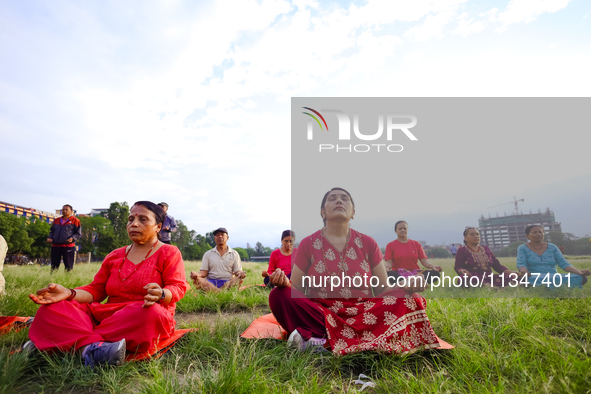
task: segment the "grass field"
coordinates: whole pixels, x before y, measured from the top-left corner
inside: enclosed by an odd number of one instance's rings
[[[576,298],[512,298],[510,293],[484,289],[471,291],[470,298],[434,298],[434,294],[429,295],[427,311],[436,334],[456,346],[455,350],[422,352],[403,357],[369,353],[338,357],[298,353],[286,347],[285,342],[273,340],[245,340],[238,337],[255,317],[271,312],[267,305],[268,290],[259,288],[205,295],[195,291],[188,293],[177,305],[177,328],[198,328],[197,332],[189,334],[164,357],[155,361],[130,363],[118,368],[109,367],[92,370],[85,368],[78,355],[30,356],[10,353],[28,339],[27,330],[0,336],[0,393],[60,392],[221,393],[277,392],[282,393],[322,393],[357,392],[352,382],[362,373],[371,377],[377,386],[363,391],[377,393],[477,392],[488,393],[541,392],[580,393],[591,392],[591,301],[587,297],[590,285],[583,291],[573,289],[569,295]],[[0,315],[34,316],[37,306],[28,300],[27,294],[53,281],[71,287],[89,284],[99,264],[76,265],[73,273],[66,275],[63,271],[51,276],[48,267],[30,266],[5,266],[6,296],[0,298]],[[244,284],[262,283],[260,273],[267,264],[245,263],[244,267],[249,274]],[[591,268],[591,256],[571,260],[578,269]],[[451,259],[433,260],[451,274],[453,263]],[[524,293],[517,289],[515,294],[523,297],[546,296],[549,291]],[[197,262],[185,262],[187,274],[201,265]],[[515,268],[515,259],[507,258],[500,261],[510,268]]]

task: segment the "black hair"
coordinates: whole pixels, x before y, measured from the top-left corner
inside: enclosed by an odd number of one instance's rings
[[[466,235],[467,237],[468,231],[473,229],[478,231],[479,230],[475,227],[466,227],[466,228],[463,233],[464,239],[464,244],[467,245],[467,243],[465,239]]]
[[[64,204],[62,208],[67,206],[68,207],[73,211],[73,207],[69,204]]]
[[[290,236],[294,238],[295,241],[295,233],[293,231],[289,230],[286,230],[282,232],[281,241],[283,241],[283,239]]]
[[[143,206],[147,209],[154,213],[154,216],[157,224],[163,224],[166,217],[166,214],[161,206],[149,201],[137,201],[131,206],[139,205]],[[159,231],[157,235],[159,240],[161,237],[160,233],[159,234]]]
[[[530,235],[529,234],[533,228],[538,227],[540,227],[544,233],[544,229],[543,226],[535,224],[534,225],[530,225],[525,228],[525,234],[528,235]]]
[[[400,220],[396,222],[395,225],[395,231],[397,230],[397,226],[401,223],[406,223],[408,228],[408,224],[407,222],[403,220]]]
[[[334,187],[325,194],[322,200],[321,206],[321,210],[324,209],[325,204],[327,200],[328,196],[332,191],[336,190],[340,190],[345,192],[349,197],[353,206],[354,209],[355,207],[355,205],[352,197],[350,193],[346,190],[342,188],[338,187]],[[326,218],[323,217],[323,220],[325,226],[326,224]],[[321,218],[322,216],[322,211],[321,213]]]

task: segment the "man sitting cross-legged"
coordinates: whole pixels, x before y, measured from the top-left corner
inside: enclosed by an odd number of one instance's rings
[[[200,272],[191,271],[190,276],[197,289],[201,289],[205,291],[216,291],[225,290],[235,286],[241,286],[246,274],[242,269],[240,257],[238,253],[227,245],[229,237],[226,228],[219,228],[213,232],[216,247],[206,252],[203,257]]]

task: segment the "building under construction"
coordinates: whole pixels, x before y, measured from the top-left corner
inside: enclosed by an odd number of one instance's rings
[[[561,224],[555,221],[554,213],[549,208],[544,212],[539,212],[535,214],[517,214],[485,218],[483,215],[479,219],[479,230],[481,238],[481,244],[487,246],[493,251],[497,251],[516,241],[528,242],[525,232],[526,227],[533,224],[540,225],[544,228],[544,232],[555,231],[562,231]]]

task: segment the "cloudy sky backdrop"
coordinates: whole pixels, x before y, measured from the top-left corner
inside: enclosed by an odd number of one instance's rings
[[[81,213],[108,206],[111,201],[167,200],[171,214],[202,234],[220,226],[228,227],[231,247],[261,242],[267,246],[279,246],[279,234],[291,224],[290,97],[349,97],[586,97],[591,91],[591,3],[582,0],[442,1],[214,1],[208,2],[154,1],[48,2],[0,0],[0,200],[49,211],[69,202]],[[497,203],[525,197],[524,210],[552,207],[565,230],[581,235],[589,233],[590,169],[580,158],[564,156],[555,161],[565,169],[562,177],[528,184],[519,190],[498,184]],[[430,243],[460,241],[453,238],[457,231],[433,218],[450,213],[443,207],[410,236]],[[472,206],[458,222],[476,225],[477,213],[495,213]],[[583,125],[581,133],[589,134],[589,125]]]

